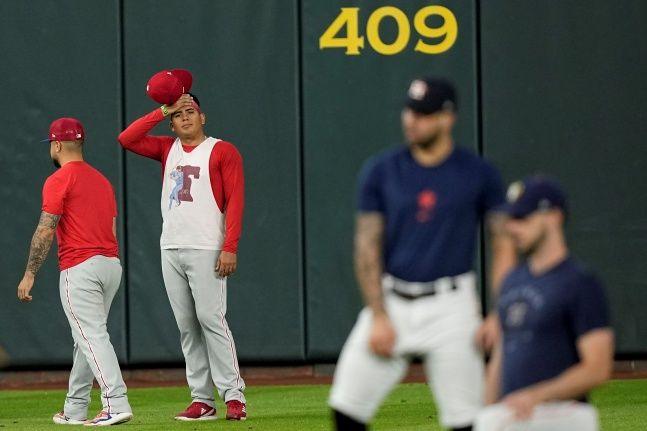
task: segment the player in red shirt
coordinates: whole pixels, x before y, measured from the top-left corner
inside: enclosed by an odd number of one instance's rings
[[[111,303],[120,285],[122,269],[118,256],[118,246],[116,238],[116,200],[111,184],[101,173],[83,160],[83,149],[85,134],[82,124],[74,118],[60,118],[51,123],[48,137],[45,141],[50,143],[50,155],[58,170],[44,181],[42,214],[32,240],[26,271],[18,287],[18,298],[25,303],[32,300],[31,292],[36,274],[46,258],[56,233],[58,244],[61,301],[72,331],[74,342],[73,364],[69,380],[69,388],[63,411],[54,415],[53,421],[58,424],[111,425],[129,421],[133,416],[115,352],[106,329],[107,319]],[[101,389],[103,409],[92,421],[86,421],[92,387],[95,377]]]
[[[185,358],[187,381],[191,390],[192,402],[185,410],[174,417],[183,421],[215,419],[214,387],[227,406],[227,420],[246,420],[245,384],[240,374],[234,341],[226,321],[226,278],[236,270],[237,262],[236,252],[241,230],[244,180],[241,155],[231,143],[206,136],[204,130],[206,119],[195,96],[184,94],[171,106],[164,105],[135,121],[119,135],[119,141],[125,149],[160,162],[162,166],[162,180],[161,209],[163,220],[162,234],[160,238],[162,270],[166,289],[180,333],[183,353]],[[147,135],[153,127],[170,117],[170,127],[177,137]]]

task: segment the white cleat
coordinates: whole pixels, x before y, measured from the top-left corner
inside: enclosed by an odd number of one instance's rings
[[[85,420],[78,420],[70,418],[66,416],[65,415],[63,411],[60,411],[53,416],[52,419],[55,424],[62,425],[82,425],[87,421]]]
[[[111,413],[104,411],[102,411],[92,420],[84,423],[85,426],[106,426],[115,425],[127,422],[133,418],[133,414],[129,412],[117,413]]]

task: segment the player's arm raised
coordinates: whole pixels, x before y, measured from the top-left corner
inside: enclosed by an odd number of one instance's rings
[[[35,276],[45,260],[51,247],[56,229],[60,216],[42,211],[38,225],[32,237],[29,256],[26,271],[18,287],[18,298],[22,301],[31,301],[32,297],[30,293],[34,283]]]
[[[355,246],[354,260],[356,275],[365,303],[372,310],[373,320],[371,335],[369,340],[370,348],[377,354],[384,356],[390,356],[395,342],[395,333],[384,306],[381,280],[383,271],[383,248],[384,218],[380,212],[363,212],[356,215]]]
[[[148,134],[155,126],[178,110],[192,106],[192,98],[188,95],[183,95],[177,102],[169,106],[164,105],[163,109],[158,108],[131,123],[124,131],[119,134],[118,140],[123,148],[142,156],[161,161],[163,156],[165,147],[169,145],[173,142],[173,138],[162,136],[153,136]]]

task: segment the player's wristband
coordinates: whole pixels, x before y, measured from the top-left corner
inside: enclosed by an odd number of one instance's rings
[[[160,108],[164,116],[165,117],[169,115],[169,112],[167,107],[164,103]]]

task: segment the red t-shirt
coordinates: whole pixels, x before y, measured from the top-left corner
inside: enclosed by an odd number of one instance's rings
[[[118,257],[118,244],[113,232],[113,220],[117,213],[115,194],[109,181],[97,170],[81,160],[67,163],[46,179],[43,189],[43,200],[42,211],[61,216],[57,228],[59,266],[62,271],[78,264],[95,255]]]

